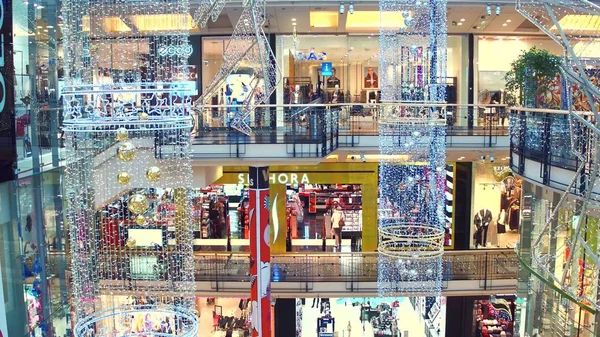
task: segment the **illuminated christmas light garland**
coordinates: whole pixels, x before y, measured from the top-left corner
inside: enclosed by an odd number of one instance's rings
[[[379,170],[380,182],[378,287],[381,296],[441,296],[442,262],[445,218],[444,214],[445,168],[445,117],[440,103],[445,99],[444,85],[446,54],[446,1],[406,1],[380,0],[380,9],[383,23],[384,18],[400,16],[402,22],[399,29],[382,25],[380,32],[380,76],[381,98],[384,105],[380,115],[380,152],[382,156]]]
[[[110,0],[67,0],[62,5],[66,84],[63,93],[66,158],[65,183],[67,205],[66,214],[70,235],[73,304],[76,318],[74,332],[76,337],[91,336],[101,337],[150,335],[157,336],[196,336],[199,330],[194,300],[195,289],[190,190],[192,178],[190,142],[192,124],[190,91],[183,83],[188,75],[187,59],[188,45],[188,0],[182,0],[121,3]]]

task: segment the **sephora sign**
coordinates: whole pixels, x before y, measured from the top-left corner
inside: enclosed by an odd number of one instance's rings
[[[15,177],[15,169],[17,157],[16,146],[14,94],[14,71],[12,26],[13,22],[12,13],[12,0],[2,0],[0,3],[0,183],[13,180]]]

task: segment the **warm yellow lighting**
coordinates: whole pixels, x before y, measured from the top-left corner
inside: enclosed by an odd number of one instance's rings
[[[338,20],[339,14],[335,11],[310,11],[310,26],[316,28],[338,28]]]
[[[103,30],[106,32],[111,33],[130,32],[131,28],[124,22],[118,17],[106,17],[103,21]]]
[[[157,14],[153,15],[136,15],[131,17],[131,20],[138,30],[143,32],[144,31],[181,31],[182,29],[186,29],[190,30],[194,29],[192,16],[188,14]]]
[[[378,29],[379,27],[390,28],[402,28],[407,26],[404,23],[404,19],[401,12],[381,12],[381,17],[379,11],[355,11],[354,14],[348,16],[346,22],[346,29]]]
[[[88,16],[83,16],[82,19],[80,26],[81,26],[83,32],[90,32],[90,26],[91,28],[90,21],[90,17]]]
[[[580,15],[568,14],[559,20],[559,23],[562,29],[568,33],[573,31],[586,32],[590,33],[600,31],[600,16],[594,15]],[[557,30],[556,26],[552,26],[551,30],[555,31]]]

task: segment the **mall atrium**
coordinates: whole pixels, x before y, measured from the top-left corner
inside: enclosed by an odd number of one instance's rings
[[[434,0],[2,0],[0,12],[0,337],[443,337],[600,337],[600,126],[600,4],[583,0],[518,0],[514,1]]]

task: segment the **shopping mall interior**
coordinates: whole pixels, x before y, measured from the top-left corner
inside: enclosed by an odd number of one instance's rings
[[[596,124],[600,107],[600,4],[584,0],[357,0],[145,0],[2,0],[0,12],[0,337],[132,337],[137,336],[294,337],[589,337],[600,336],[600,127]]]

